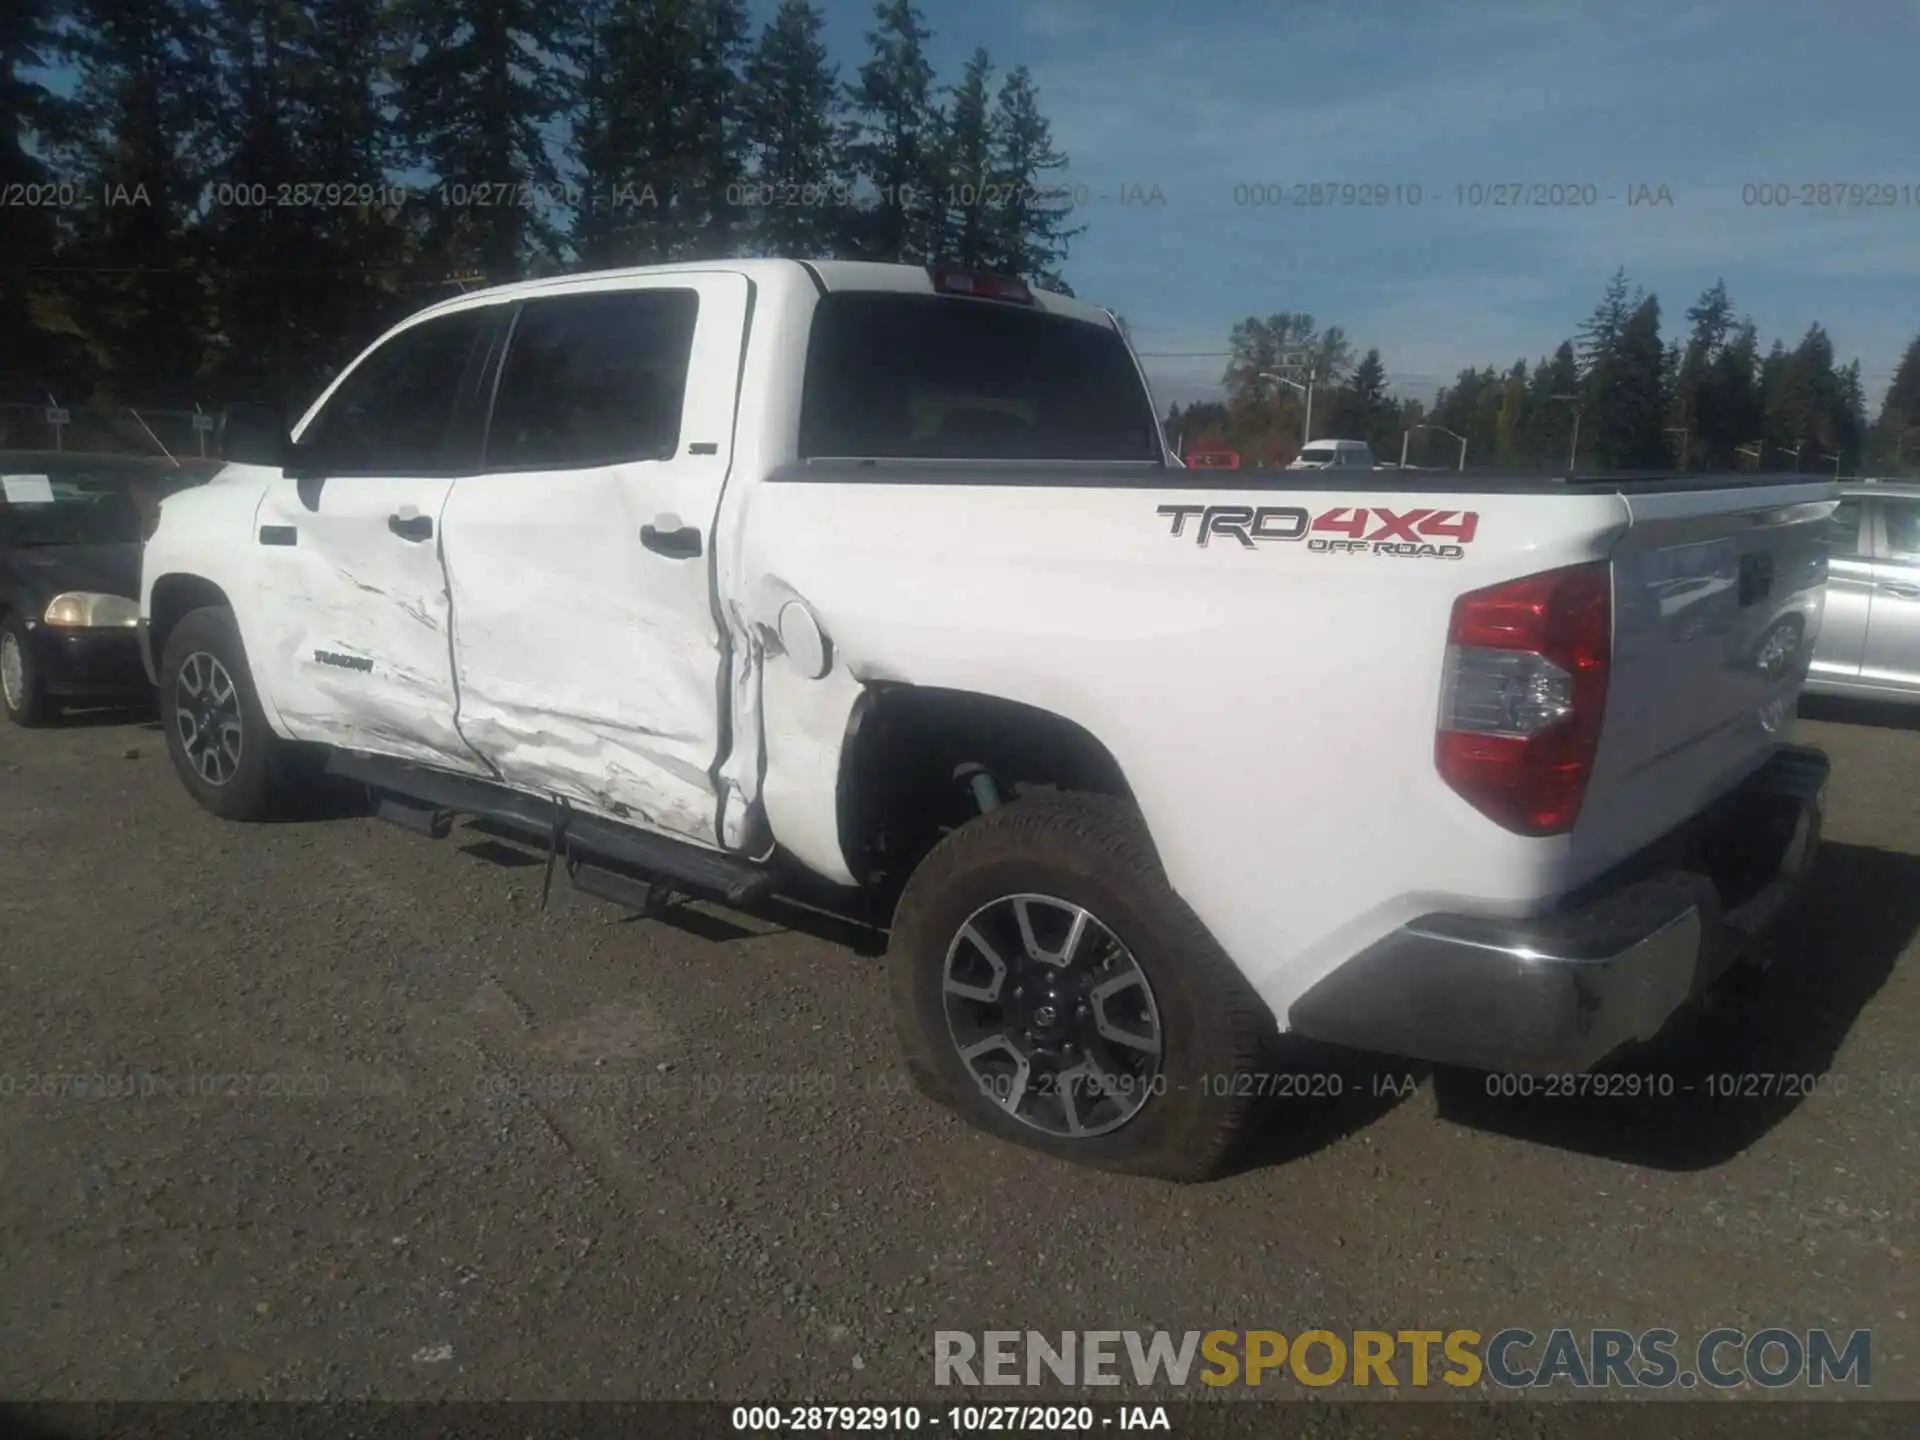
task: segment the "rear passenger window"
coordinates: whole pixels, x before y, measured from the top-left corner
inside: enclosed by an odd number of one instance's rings
[[[1886,498],[1881,502],[1889,552],[1893,558],[1906,561],[1920,561],[1920,501],[1903,499]]]
[[[696,291],[676,289],[581,294],[526,302],[513,328],[488,429],[484,465],[494,471],[577,468],[671,457],[677,449],[698,305]]]
[[[1860,553],[1861,547],[1859,542],[1862,506],[1859,500],[1844,500],[1830,517],[1828,533],[1829,554],[1835,556],[1850,556]]]

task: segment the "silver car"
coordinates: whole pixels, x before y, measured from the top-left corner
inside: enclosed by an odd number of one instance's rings
[[[1808,692],[1920,703],[1920,482],[1843,482],[1843,500],[1830,521],[1829,573],[1824,618],[1806,686]]]

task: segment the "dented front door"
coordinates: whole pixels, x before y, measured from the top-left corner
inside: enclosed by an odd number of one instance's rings
[[[256,519],[268,651],[262,681],[294,738],[464,769],[473,768],[473,759],[456,731],[445,583],[432,535],[453,481],[444,478],[343,476],[325,478],[310,509],[296,493],[301,483],[288,478],[273,483]]]
[[[741,275],[714,271],[577,282],[517,305],[493,397],[480,473],[457,479],[445,512],[444,547],[453,611],[460,732],[511,786],[711,845],[718,835],[715,771],[726,747],[725,636],[715,613],[712,530],[734,447],[734,415],[750,288]]]
[[[271,482],[256,516],[251,542],[259,653],[248,656],[256,676],[293,738],[468,771],[485,770],[457,732],[446,579],[438,545],[442,513],[464,456],[457,454],[456,403],[485,364],[493,334],[491,314],[468,310],[409,325],[378,343],[347,371],[303,430],[290,472]]]

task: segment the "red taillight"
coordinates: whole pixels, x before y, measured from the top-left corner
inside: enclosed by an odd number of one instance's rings
[[[1535,837],[1570,831],[1579,813],[1598,742],[1607,691],[1612,625],[1610,568],[1604,561],[1537,574],[1459,597],[1452,612],[1435,763],[1447,784],[1480,811],[1511,831]]]
[[[1032,291],[1025,283],[1015,278],[980,274],[946,267],[930,266],[929,273],[937,292],[1033,305]]]

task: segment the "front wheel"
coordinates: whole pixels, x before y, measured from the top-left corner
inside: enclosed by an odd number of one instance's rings
[[[60,708],[47,691],[34,663],[27,632],[16,614],[7,614],[0,622],[0,706],[14,725],[33,727],[45,725],[57,717]]]
[[[159,668],[159,710],[170,759],[186,788],[203,808],[224,819],[243,821],[262,819],[277,811],[282,798],[278,781],[280,743],[270,730],[260,707],[234,616],[225,608],[209,607],[191,612],[178,623],[166,640]]]
[[[1228,1160],[1249,1121],[1251,1087],[1236,1082],[1256,1067],[1273,1022],[1240,973],[1168,883],[1137,810],[1101,795],[1062,794],[1025,798],[987,813],[949,835],[921,862],[902,895],[891,938],[895,1021],[911,1073],[923,1091],[991,1134],[1091,1167],[1185,1181],[1208,1179]]]

